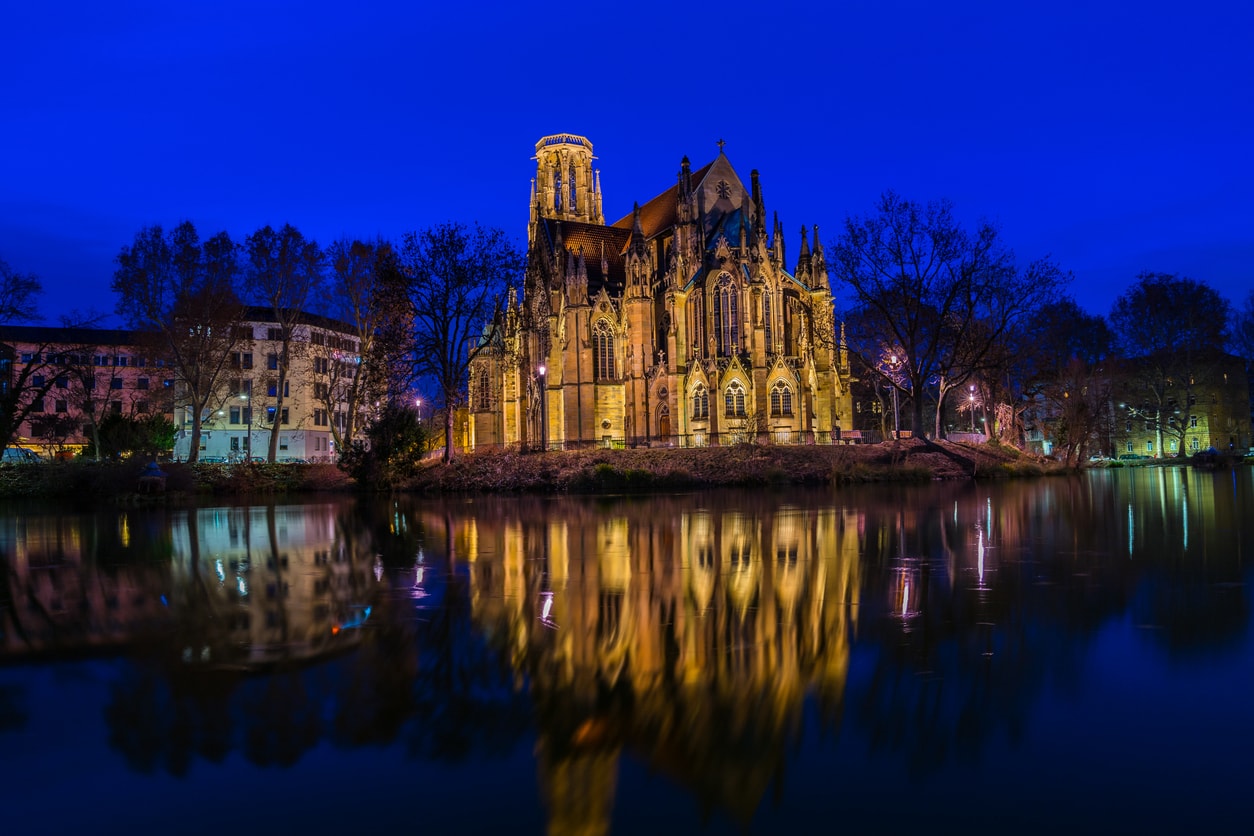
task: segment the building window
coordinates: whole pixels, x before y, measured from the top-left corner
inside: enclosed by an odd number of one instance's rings
[[[1189,418],[1191,428],[1198,428],[1198,416],[1194,415]]]
[[[764,333],[765,349],[769,354],[773,349],[772,312],[771,293],[768,291],[763,293],[762,302],[762,310]]]
[[[149,378],[137,378],[137,389],[145,391],[149,389]]]
[[[55,384],[56,388],[61,389],[68,389],[68,382],[67,377],[61,376],[56,379]]]
[[[489,409],[491,405],[490,390],[490,382],[489,375],[487,370],[481,370],[479,374],[479,384],[477,388],[478,401],[480,410],[485,410]]]
[[[594,368],[597,380],[605,381],[615,379],[614,344],[613,333],[608,321],[602,317],[593,325],[593,338]]]
[[[745,408],[745,390],[739,381],[732,381],[727,387],[724,394],[725,400],[725,415],[729,417],[743,417],[746,415]]]
[[[1154,441],[1146,441],[1146,449],[1148,453],[1152,453],[1154,449]]]
[[[118,415],[122,414],[122,401],[112,401],[110,404],[110,409],[112,413]]]
[[[231,355],[231,367],[235,369],[249,369],[253,368],[253,355],[249,352],[233,352]]]
[[[267,362],[267,370],[277,370],[279,366],[279,357],[277,353],[272,352],[267,354],[266,362]]]
[[[777,382],[772,388],[770,397],[771,415],[775,417],[792,416],[792,391],[782,380]]]
[[[110,388],[113,390],[121,390],[123,387],[123,379],[118,377],[111,378]]]
[[[149,412],[149,405],[147,401],[143,401],[141,400],[136,403],[135,409],[136,413],[145,414]]]
[[[1128,453],[1132,453],[1134,449],[1133,441],[1128,441],[1126,445],[1126,450]]]
[[[1198,438],[1195,437],[1190,440],[1190,448],[1196,453],[1200,448],[1200,442]]]
[[[237,424],[241,423],[240,419],[241,413],[240,407],[234,406],[229,408],[229,422],[232,424]]]
[[[66,413],[68,410],[68,405],[66,400],[56,400],[55,405],[55,409],[57,413]]]
[[[328,358],[324,357],[316,357],[314,360],[314,372],[318,374],[325,374],[328,372],[329,364]]]
[[[31,379],[31,383],[33,387],[39,388],[44,386],[45,381],[45,377],[42,375],[34,375]]]
[[[267,338],[271,341],[283,341],[283,333],[282,328],[271,327],[267,329]]]
[[[577,190],[576,171],[573,162],[569,168],[568,172],[569,184],[568,182],[570,206],[571,211],[577,211]]]
[[[704,318],[704,311],[703,298],[699,290],[692,298],[689,303],[690,319],[690,331],[693,341],[694,356],[704,356],[705,348],[705,338],[706,324]]]
[[[708,392],[704,386],[699,383],[693,392],[692,399],[692,417],[695,419],[704,419],[708,418],[709,412],[709,401]]]

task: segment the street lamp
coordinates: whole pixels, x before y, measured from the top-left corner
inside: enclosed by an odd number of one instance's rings
[[[974,435],[974,414],[975,404],[974,383],[970,387],[969,401],[970,419],[970,432]]]
[[[541,450],[543,451],[547,449],[546,388],[546,376],[547,368],[542,362],[537,369],[539,380],[540,414],[540,420],[541,424],[540,431]]]
[[[889,364],[893,374],[890,380],[892,387],[894,418],[894,439],[900,439],[899,420],[898,391],[896,376],[900,368],[901,362],[896,354],[892,354],[889,359]]]

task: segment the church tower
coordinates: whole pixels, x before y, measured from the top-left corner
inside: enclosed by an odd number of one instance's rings
[[[593,145],[586,137],[569,134],[559,134],[542,137],[536,144],[534,159],[537,163],[536,175],[532,182],[531,207],[531,227],[541,218],[556,219],[601,225],[605,223],[603,215],[599,171],[593,169]]]

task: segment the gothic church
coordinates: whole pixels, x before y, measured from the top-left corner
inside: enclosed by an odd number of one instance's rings
[[[560,134],[541,138],[535,145],[536,176],[532,180],[527,265],[521,299],[511,287],[507,307],[469,373],[471,448],[567,449],[590,446],[699,446],[741,443],[836,443],[851,426],[849,358],[836,337],[829,280],[816,227],[812,249],[804,226],[795,266],[787,268],[783,233],[776,217],[769,235],[758,171],[752,171],[748,191],[723,152],[696,171],[684,157],[676,184],[610,225],[604,222],[600,181],[591,142],[583,136]]]

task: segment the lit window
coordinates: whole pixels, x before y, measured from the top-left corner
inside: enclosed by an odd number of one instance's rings
[[[615,366],[613,333],[608,321],[602,317],[593,325],[593,338],[594,368],[597,380],[607,381],[615,379]]]
[[[692,417],[695,419],[704,419],[708,418],[709,410],[709,401],[708,392],[704,385],[698,384],[693,393],[692,398]]]
[[[770,397],[771,413],[773,417],[792,416],[792,391],[782,380],[777,382],[772,388]]]
[[[739,381],[732,381],[725,390],[725,414],[730,417],[745,417],[745,390]]]

